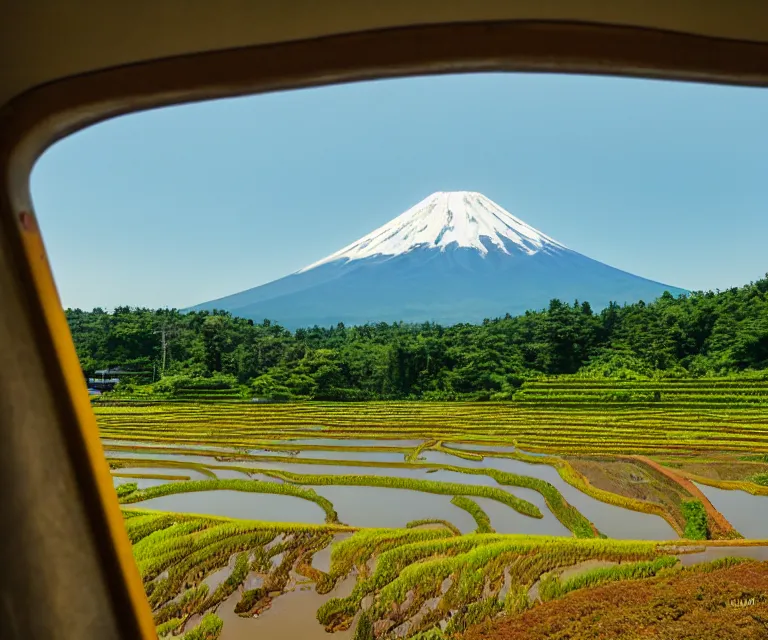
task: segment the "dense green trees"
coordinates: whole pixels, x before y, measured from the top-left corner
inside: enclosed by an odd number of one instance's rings
[[[619,377],[723,375],[768,369],[768,278],[722,292],[694,293],[677,299],[667,293],[651,304],[613,305],[596,314],[587,302],[567,303],[554,299],[546,310],[484,321],[481,325],[387,324],[304,328],[293,333],[267,320],[257,323],[225,313],[116,308],[114,312],[67,310],[67,317],[84,371],[115,365],[152,372],[155,381],[165,377],[164,386],[188,384],[190,378],[216,376],[219,386],[234,383],[249,385],[256,396],[350,400],[384,398],[448,399],[506,397],[525,379],[536,375],[568,374]]]

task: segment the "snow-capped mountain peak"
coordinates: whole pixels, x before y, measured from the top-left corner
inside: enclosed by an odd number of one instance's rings
[[[404,254],[418,248],[428,248],[443,251],[450,246],[473,248],[483,255],[487,254],[488,246],[492,245],[500,251],[509,254],[509,246],[524,254],[532,255],[541,251],[548,252],[563,250],[565,246],[528,225],[479,192],[455,191],[434,193],[378,229],[327,257],[304,268],[296,273],[302,273],[326,263],[357,260],[377,256],[394,256]]]

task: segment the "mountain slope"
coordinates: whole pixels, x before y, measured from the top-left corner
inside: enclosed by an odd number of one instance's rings
[[[481,194],[472,192],[437,192],[383,226],[337,252],[290,275],[267,284],[193,307],[197,310],[221,309],[260,321],[267,317],[291,329],[302,326],[404,321],[411,322],[434,321],[443,324],[469,322],[546,307],[551,298],[588,300],[597,311],[612,301],[623,303],[654,299],[667,290],[676,295],[685,291],[636,276],[583,256],[533,228]]]

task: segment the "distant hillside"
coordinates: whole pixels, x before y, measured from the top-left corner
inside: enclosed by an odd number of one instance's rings
[[[117,308],[114,312],[67,310],[67,316],[83,369],[87,371],[118,365],[161,375],[165,361],[165,385],[182,384],[174,375],[192,379],[215,376],[216,381],[202,386],[226,388],[238,383],[251,385],[254,394],[268,397],[345,399],[414,398],[452,399],[506,397],[525,379],[537,376],[574,373],[615,378],[720,375],[768,369],[768,277],[746,286],[716,293],[694,293],[676,299],[668,293],[652,304],[612,305],[596,314],[588,302],[570,304],[552,300],[546,310],[469,324],[446,327],[434,324],[385,324],[305,328],[292,332],[268,321],[260,323],[222,313]]]

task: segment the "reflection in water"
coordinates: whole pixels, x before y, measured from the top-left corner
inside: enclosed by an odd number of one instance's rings
[[[427,474],[427,470],[418,468],[376,467],[371,467],[356,465],[351,460],[349,465],[339,466],[335,465],[280,462],[256,461],[258,462],[240,462],[234,463],[237,467],[271,470],[280,470],[309,475],[369,475],[429,479],[432,474]],[[212,467],[213,472],[219,473],[216,468]]]
[[[746,557],[755,559],[761,561],[768,561],[768,546],[745,546],[741,547],[729,546],[711,546],[700,552],[681,554],[678,556],[683,566],[688,566],[703,562],[707,562],[726,557]]]
[[[309,458],[332,460],[368,461],[381,462],[396,462],[401,463],[405,462],[405,452],[399,452],[356,451],[356,450],[341,451],[335,450],[307,450],[302,453],[302,457]]]
[[[756,496],[740,490],[725,490],[706,485],[696,484],[713,505],[734,527],[740,533],[746,538],[761,539],[768,539],[768,496]]]
[[[325,520],[325,512],[315,503],[292,496],[276,494],[264,494],[223,490],[215,490],[167,495],[135,503],[136,508],[230,517],[234,518],[265,521],[322,524]]]
[[[482,461],[467,460],[445,453],[428,450],[420,454],[428,462],[481,469],[489,468],[543,479],[557,487],[566,499],[578,509],[604,533],[613,538],[670,540],[678,537],[671,526],[659,516],[632,511],[598,501],[566,483],[552,466],[533,464],[507,458],[488,456]],[[442,470],[430,473],[425,469],[411,468],[362,467],[352,464],[343,466],[261,461],[237,462],[236,466],[290,471],[302,474],[342,475],[355,474],[385,476],[499,486],[492,478]],[[396,497],[390,498],[394,514],[383,514],[384,508],[378,509],[379,516],[365,515],[370,509],[370,505],[354,501],[353,495],[365,501],[366,491],[379,491],[382,496],[393,490],[395,496],[402,491],[380,488],[348,487],[324,487],[318,492],[333,491],[346,503],[336,506],[343,521],[360,526],[397,526],[397,522],[408,522],[396,513],[403,507]],[[541,521],[514,513],[510,514],[492,505],[498,524],[492,523],[499,532],[542,533],[557,535],[570,535],[548,510],[541,495],[530,490],[510,487],[501,487],[536,504],[545,516]],[[325,438],[290,441],[296,444],[366,446],[402,446],[406,444],[418,444],[420,440],[346,440]],[[356,456],[358,460],[402,461],[402,454],[393,452],[307,451],[304,455],[309,458],[331,459],[337,455]],[[219,478],[241,478],[246,476],[237,471],[216,469],[216,465],[227,465],[210,457],[178,454],[153,454],[148,455],[178,461],[192,461],[211,465]],[[431,509],[465,520],[465,512],[449,504]],[[410,515],[415,511],[413,498],[403,499]],[[299,521],[299,516],[283,512],[284,519],[294,522]],[[426,517],[446,517],[422,513],[409,519],[420,519]],[[438,497],[424,493],[425,499],[433,503]],[[130,457],[141,457],[139,453],[121,454]],[[221,514],[236,517],[255,517],[239,516],[230,512]],[[195,473],[184,469],[183,474]],[[462,524],[455,523],[464,531]]]
[[[298,585],[292,580],[295,589],[274,599],[270,607],[256,618],[244,618],[234,613],[234,609],[243,594],[238,590],[221,604],[216,612],[224,624],[219,640],[347,640],[353,637],[354,624],[350,629],[329,634],[317,620],[316,615],[318,608],[330,598],[348,596],[354,587],[357,578],[351,574],[328,594],[321,595],[316,592],[313,584],[305,585]]]
[[[473,531],[476,527],[474,519],[465,511],[450,503],[452,496],[431,494],[408,490],[360,486],[321,486],[315,488],[316,492],[332,502],[342,522],[353,526],[368,527],[403,527],[410,521],[429,518],[448,520],[465,533]]]
[[[344,533],[335,535],[331,544],[328,545],[324,548],[313,555],[311,563],[311,566],[326,573],[330,571],[332,549],[334,544],[351,537],[352,533]]]
[[[571,532],[551,514],[540,494],[532,490],[524,489],[515,489],[514,494],[536,504],[544,515],[542,519],[532,518],[519,513],[505,505],[489,498],[472,497],[490,518],[492,527],[499,533],[533,534],[561,536],[572,536]]]
[[[102,438],[102,442],[105,447],[112,446],[123,446],[140,447],[186,449],[193,450],[211,450],[229,453],[233,452],[233,447],[218,446],[211,444],[194,444],[174,441],[172,442],[167,442],[151,440],[131,440]]]
[[[548,507],[543,496],[537,491],[522,487],[512,487],[498,484],[493,478],[483,475],[476,475],[450,471],[440,470],[427,476],[430,480],[487,486],[501,489],[536,505],[544,517],[539,519],[526,516],[517,512],[505,505],[491,499],[471,496],[484,510],[491,520],[492,527],[499,533],[537,534],[544,535],[571,536],[571,532],[557,520]]]
[[[486,467],[517,474],[540,478],[555,486],[569,503],[575,507],[587,518],[594,523],[601,532],[610,537],[620,539],[673,540],[679,537],[669,523],[659,516],[629,510],[602,502],[583,493],[563,480],[553,467],[543,464],[535,464],[504,458],[487,457],[481,464]]]
[[[137,478],[121,477],[112,475],[114,487],[128,483],[135,483],[138,489],[143,489],[171,482],[172,480],[151,478]],[[120,472],[129,473],[135,473],[139,474],[143,472],[146,473],[148,469],[121,469]]]
[[[179,462],[188,462],[205,465],[212,464],[223,464],[214,457],[192,454],[194,453],[187,454],[165,453],[152,451],[148,452],[138,451],[126,451],[108,450],[104,453],[108,459],[113,458],[137,458],[157,460],[165,460]]]
[[[375,447],[379,446],[413,448],[419,446],[424,441],[417,439],[350,439],[338,437],[340,438],[291,439],[287,440],[275,440],[275,444],[330,446],[359,447]]]

